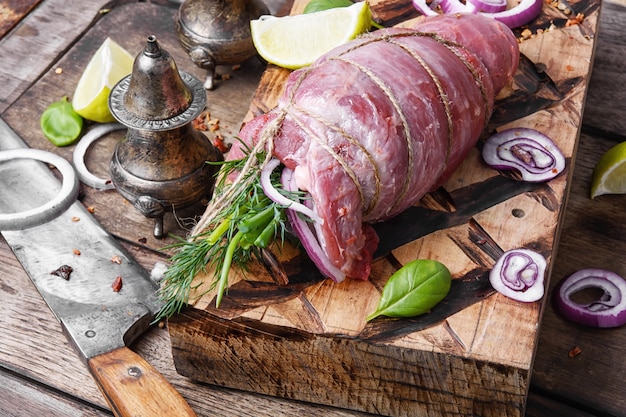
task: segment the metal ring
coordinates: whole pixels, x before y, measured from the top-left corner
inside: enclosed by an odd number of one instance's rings
[[[61,189],[55,197],[46,203],[36,208],[14,213],[4,214],[0,213],[0,230],[20,230],[36,226],[47,222],[57,217],[68,209],[77,200],[79,189],[79,182],[75,171],[73,167],[67,160],[53,153],[41,150],[28,148],[20,148],[4,151],[0,151],[0,162],[16,159],[32,159],[48,163],[55,166],[63,176],[63,181]]]
[[[115,187],[110,179],[99,178],[89,171],[84,161],[86,153],[92,143],[110,133],[117,130],[125,129],[127,127],[119,123],[108,123],[98,125],[84,135],[76,146],[73,155],[73,163],[76,168],[77,174],[81,182],[90,187],[100,190],[114,189]]]

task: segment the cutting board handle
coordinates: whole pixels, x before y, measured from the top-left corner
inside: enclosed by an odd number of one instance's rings
[[[89,359],[89,367],[99,387],[116,417],[128,417],[132,416],[153,417],[173,416],[182,417],[196,415],[185,400],[167,380],[151,365],[140,356],[125,346],[107,353]]]

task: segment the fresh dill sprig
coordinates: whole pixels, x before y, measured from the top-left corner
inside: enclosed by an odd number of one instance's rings
[[[213,271],[213,279],[207,291],[217,288],[216,307],[218,307],[228,286],[228,273],[232,264],[245,268],[246,264],[263,249],[276,239],[283,243],[285,236],[286,220],[284,211],[285,207],[275,203],[264,194],[260,183],[259,172],[269,159],[267,152],[246,148],[247,154],[243,159],[218,162],[221,166],[220,173],[216,182],[214,196],[206,211],[212,210],[199,231],[188,239],[182,239],[166,248],[176,250],[170,259],[171,265],[166,269],[164,279],[158,294],[164,304],[156,320],[178,314],[190,301],[190,296],[202,283],[194,283],[196,276],[202,272]],[[272,184],[280,190],[279,172],[275,171],[271,176]],[[240,176],[231,184],[227,179],[238,172]],[[292,198],[299,198],[296,194]]]

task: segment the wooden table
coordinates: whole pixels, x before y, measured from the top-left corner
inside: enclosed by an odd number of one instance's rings
[[[626,64],[626,3],[622,0],[610,0],[603,3],[593,76],[590,84],[567,207],[551,281],[553,287],[560,278],[582,267],[605,267],[626,276],[626,229],[625,196],[603,196],[592,201],[588,197],[589,180],[593,167],[601,154],[617,142],[626,140],[626,92],[621,87],[626,79],[623,69]],[[57,321],[42,300],[4,240],[0,239],[0,387],[0,414],[8,416],[66,416],[71,415],[102,416],[111,414],[90,375],[61,332]],[[626,416],[626,389],[624,385],[626,335],[624,329],[596,330],[581,327],[562,320],[548,304],[543,318],[526,411],[526,416]],[[0,114],[10,125],[30,114],[19,111],[15,103],[28,99],[43,109],[49,103],[30,88],[40,82],[41,77],[59,68],[69,71],[72,64],[59,60],[98,18],[100,9],[127,2],[94,1],[81,3],[80,9],[65,0],[20,1],[1,0],[0,9]],[[357,416],[361,413],[273,398],[195,383],[177,374],[174,368],[167,329],[156,327],[131,346],[172,382],[199,415],[255,416],[302,415]],[[162,245],[151,237],[152,222],[131,210],[121,199],[112,197],[110,207],[96,206],[94,215],[131,253],[148,270],[165,255],[150,249]],[[236,133],[263,70],[260,62],[252,61],[232,74],[231,80],[221,82],[208,104],[212,116],[220,119],[224,134]],[[89,205],[96,200],[93,190],[84,190],[83,203]],[[115,212],[124,213],[127,218],[123,225],[116,224]],[[64,75],[60,72],[58,85],[47,87],[61,89]],[[94,170],[102,169],[107,163],[95,163]],[[37,120],[33,120],[32,132],[36,132]],[[581,352],[577,355],[569,354],[576,348]],[[132,230],[132,234],[121,232],[124,228]],[[275,10],[281,2],[271,3]]]

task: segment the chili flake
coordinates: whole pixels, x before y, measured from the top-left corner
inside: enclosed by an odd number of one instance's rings
[[[582,353],[581,347],[575,346],[569,350],[568,355],[571,358],[575,357]]]
[[[119,292],[121,289],[123,284],[121,276],[117,276],[114,281],[112,285],[112,288],[114,292]]]

